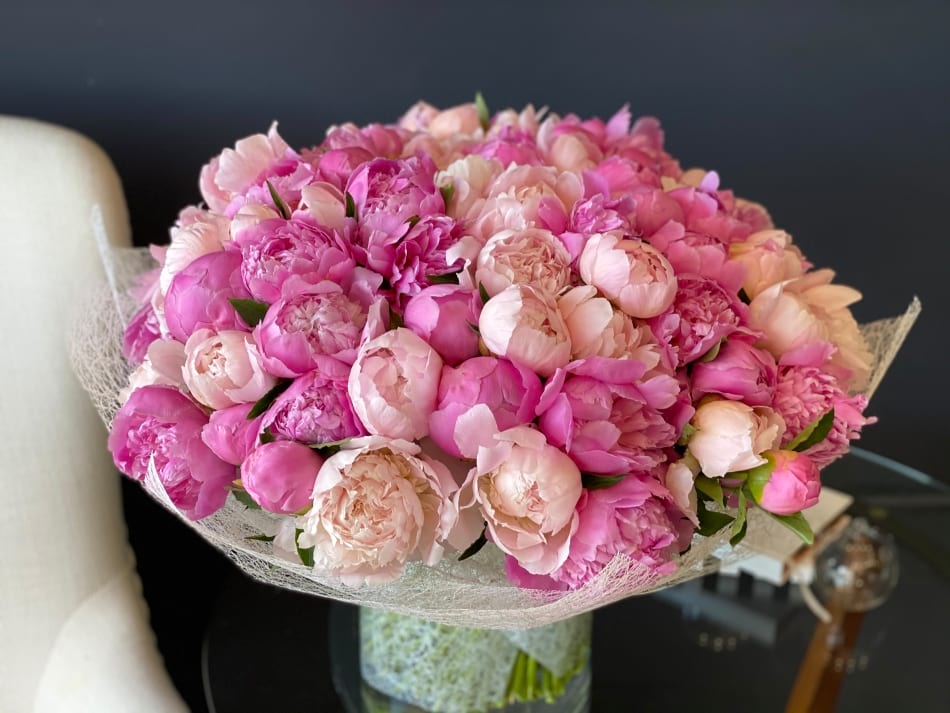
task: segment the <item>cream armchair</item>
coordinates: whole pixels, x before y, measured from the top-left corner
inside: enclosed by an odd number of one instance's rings
[[[105,429],[70,369],[65,341],[72,304],[92,280],[101,280],[102,270],[90,223],[91,206],[100,204],[109,236],[118,244],[129,244],[129,229],[121,184],[107,156],[88,139],[65,129],[23,119],[0,117],[0,295],[0,485],[0,710],[8,713],[66,711],[170,713],[187,709],[168,678],[155,644],[123,521],[118,477],[105,448]]]

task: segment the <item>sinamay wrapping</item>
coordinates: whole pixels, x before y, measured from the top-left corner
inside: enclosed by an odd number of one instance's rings
[[[675,573],[663,577],[619,554],[602,572],[577,591],[551,592],[521,589],[509,583],[503,573],[503,554],[491,545],[461,563],[450,552],[435,568],[412,562],[398,581],[382,586],[353,588],[275,555],[272,543],[249,540],[250,536],[276,533],[279,518],[257,510],[248,510],[232,497],[220,511],[198,522],[187,520],[172,504],[153,470],[144,484],[154,498],[227,555],[243,571],[258,580],[287,589],[419,617],[444,624],[487,629],[521,629],[551,624],[633,595],[646,594],[709,573],[736,556],[728,546],[729,528],[712,538],[695,537],[691,549],[678,559]],[[119,391],[126,386],[130,369],[121,355],[122,332],[136,306],[125,293],[133,278],[151,265],[147,249],[109,248],[99,220],[95,223],[109,281],[79,304],[70,341],[71,356],[78,378],[91,397],[107,428],[120,405]],[[902,316],[876,321],[861,327],[875,359],[867,394],[874,393],[921,309],[916,297]],[[754,541],[768,538],[770,531],[781,526],[754,509],[749,513],[748,544],[754,549]]]

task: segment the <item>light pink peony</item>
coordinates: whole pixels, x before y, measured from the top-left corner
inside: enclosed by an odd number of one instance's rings
[[[398,122],[398,126],[403,129],[414,132],[422,131],[426,130],[433,117],[439,113],[438,109],[432,105],[424,101],[419,101],[408,109]]]
[[[467,103],[439,111],[427,119],[426,129],[435,139],[445,139],[454,138],[460,135],[472,135],[481,130],[481,126],[478,109],[474,103]]]
[[[279,300],[284,282],[293,281],[314,285],[324,280],[343,281],[351,274],[355,265],[351,247],[340,236],[296,216],[293,220],[276,219],[263,221],[237,235],[233,243],[242,255],[242,275],[246,286],[256,300],[269,304]]]
[[[810,266],[797,247],[793,245],[791,236],[782,230],[763,230],[752,234],[744,241],[730,244],[730,255],[746,269],[742,288],[751,300],[768,288],[781,282],[801,277]]]
[[[568,329],[572,347],[572,356],[577,359],[593,356],[634,359],[643,363],[648,370],[656,367],[660,360],[661,351],[647,325],[635,323],[632,318],[614,307],[610,301],[599,296],[596,287],[583,285],[571,289],[558,299],[558,309]]]
[[[452,197],[446,208],[446,214],[456,219],[463,219],[467,224],[472,217],[479,214],[495,180],[505,168],[500,162],[477,155],[470,155],[453,162],[436,176],[436,183],[441,187],[452,186]],[[490,236],[485,236],[482,242]]]
[[[773,450],[763,454],[773,469],[762,489],[753,483],[751,487],[757,504],[765,510],[777,515],[791,515],[813,506],[818,503],[821,486],[819,469],[807,455],[793,451]]]
[[[661,374],[644,378],[645,365],[632,360],[615,360],[593,357],[572,363],[547,382],[539,407],[539,427],[550,443],[564,449],[584,472],[607,475],[649,471],[666,460],[666,449],[674,445],[680,434],[676,417],[665,413],[676,405],[681,386],[675,378]]]
[[[171,231],[171,241],[166,250],[159,283],[162,293],[166,294],[174,277],[199,257],[223,250],[225,244],[230,238],[228,220],[222,216],[195,209],[191,213],[184,211],[185,220],[180,219],[178,223]]]
[[[458,511],[452,497],[458,487],[445,466],[421,454],[418,445],[401,440],[370,437],[351,441],[346,448],[326,460],[318,475],[313,492],[313,507],[305,519],[299,541],[301,547],[314,547],[314,571],[332,574],[350,586],[385,583],[399,578],[407,562],[420,561],[432,567],[441,559],[445,545],[458,521]]]
[[[571,282],[571,256],[561,242],[547,230],[533,228],[521,231],[505,230],[492,236],[480,251],[476,262],[475,283],[483,286],[490,297],[515,284],[530,285],[555,296]]]
[[[562,565],[568,556],[571,538],[577,527],[576,506],[582,492],[580,470],[566,454],[546,442],[544,435],[529,427],[521,426],[495,434],[490,443],[479,448],[476,464],[459,493],[459,509],[477,507],[486,521],[490,539],[503,551],[517,560],[520,566],[532,574],[549,574]]]
[[[490,409],[497,430],[505,430],[528,423],[534,419],[542,388],[541,381],[534,372],[505,360],[488,357],[477,357],[464,362],[456,368],[444,366],[440,380],[437,404],[429,419],[430,436],[445,452],[459,458],[474,458],[477,454],[477,444],[472,447],[471,426],[465,418],[475,406],[483,405]]]
[[[832,344],[835,348],[829,365],[848,390],[860,391],[867,384],[872,358],[849,307],[861,298],[861,294],[852,288],[831,283],[834,273],[830,270],[817,270],[795,280],[777,284],[763,291],[753,299],[749,307],[751,325],[765,334],[760,343],[781,361],[791,353],[823,344]]]
[[[412,440],[424,437],[428,432],[428,419],[435,407],[440,376],[443,363],[437,352],[425,341],[408,329],[399,328],[387,332],[363,345],[350,373],[348,387],[355,412],[370,433],[388,438]]]
[[[108,440],[108,446],[118,470],[140,482],[146,478],[150,460],[154,459],[155,470],[171,501],[191,519],[201,519],[223,507],[228,492],[227,488],[236,475],[235,468],[217,457],[201,440],[201,431],[209,419],[201,408],[175,388],[164,386],[149,386],[135,390],[117,413]]]
[[[182,371],[185,383],[196,400],[212,409],[222,409],[236,404],[257,401],[276,384],[276,379],[264,371],[260,353],[250,334],[237,331],[224,331],[216,334],[210,330],[198,329],[188,340],[185,346],[186,361]]]
[[[159,339],[152,342],[149,346],[144,360],[130,375],[128,385],[119,396],[123,402],[127,399],[131,392],[144,386],[157,385],[171,386],[180,390],[184,390],[182,369],[185,362],[185,352],[183,344],[172,339]]]
[[[785,424],[781,416],[768,407],[753,407],[734,401],[716,399],[700,404],[691,422],[695,431],[688,440],[689,451],[700,464],[703,474],[709,477],[721,477],[729,473],[751,469],[766,462],[763,453],[778,446],[785,431]]]
[[[567,229],[569,208],[583,197],[583,186],[577,175],[568,172],[560,173],[555,169],[547,166],[524,166],[512,165],[495,178],[489,187],[484,201],[474,203],[467,213],[459,213],[458,217],[463,221],[466,231],[484,243],[493,235],[507,229],[518,231],[534,227],[546,229],[557,235]]]
[[[291,441],[276,441],[260,445],[249,454],[241,466],[241,477],[242,485],[254,501],[266,511],[279,514],[292,514],[309,506],[316,477],[323,463],[323,459],[308,447]]]
[[[260,347],[267,370],[276,375],[286,377],[297,377],[315,368],[320,356],[330,356],[352,364],[360,343],[381,333],[383,301],[373,295],[376,284],[365,282],[346,292],[338,283],[326,281],[313,286],[301,285],[296,289],[285,289],[285,296],[270,306],[264,318],[253,332]]]
[[[455,366],[466,360],[478,355],[478,336],[472,327],[478,323],[478,317],[481,310],[481,299],[477,293],[457,285],[444,284],[426,287],[408,302],[403,315],[404,325],[429,343],[449,366]]]
[[[672,347],[676,362],[680,367],[693,362],[706,354],[722,340],[743,327],[747,321],[747,308],[736,296],[728,294],[719,284],[711,280],[689,276],[680,276],[679,287],[670,311],[651,320],[649,324],[657,338]]]
[[[230,251],[213,253],[200,257],[176,274],[164,297],[164,314],[168,330],[175,339],[184,342],[198,329],[227,330],[247,330],[248,326],[237,313],[229,299],[251,299],[251,294],[244,285],[241,274],[242,262],[240,253]]]
[[[544,377],[551,376],[558,368],[567,364],[571,356],[571,343],[567,327],[560,315],[555,300],[547,293],[527,285],[512,285],[493,297],[484,305],[479,320],[480,334],[488,350],[497,356],[507,358],[532,370]]]
[[[623,311],[630,316],[641,318],[655,317],[669,308],[676,294],[677,279],[669,262],[660,252],[644,241],[626,239],[619,233],[594,234],[585,245],[578,264],[581,277],[585,282],[598,288]]]
[[[326,444],[367,434],[355,414],[347,390],[350,369],[347,365],[335,359],[319,356],[314,370],[296,379],[287,390],[280,394],[262,417],[261,428],[277,438],[296,441],[306,444]]]
[[[208,423],[202,428],[201,439],[223,461],[237,466],[244,462],[250,452],[258,446],[262,420],[261,415],[251,420],[247,417],[255,404],[245,403],[212,412]]]
[[[868,403],[867,398],[861,395],[850,396],[844,392],[836,377],[814,365],[784,366],[779,368],[773,407],[785,420],[787,428],[781,444],[786,445],[806,427],[833,408],[836,415],[832,428],[825,440],[809,449],[806,454],[822,469],[848,451],[850,441],[859,438],[862,428],[877,421],[863,415]]]
[[[322,182],[316,182],[302,188],[300,209],[307,211],[316,224],[335,231],[342,232],[345,227],[345,198],[341,190],[330,183]]]
[[[257,134],[239,140],[233,149],[225,149],[220,156],[213,159],[201,171],[200,186],[203,198],[212,211],[223,214],[228,204],[236,194],[242,194],[268,174],[274,165],[293,153],[277,132],[277,126],[274,122],[267,135]]]
[[[697,401],[707,394],[718,394],[728,399],[741,401],[751,406],[768,406],[772,404],[777,372],[777,366],[774,359],[769,352],[755,347],[742,340],[727,340],[713,360],[707,362],[699,361],[692,366],[691,381],[693,398]]]
[[[578,527],[571,540],[569,555],[565,562],[549,575],[555,588],[578,589],[591,580],[619,554],[659,575],[669,574],[675,570],[673,558],[683,547],[681,536],[683,530],[692,530],[681,525],[682,517],[670,504],[668,491],[653,477],[630,475],[610,487],[584,491],[577,505]],[[519,582],[516,573],[514,581]]]

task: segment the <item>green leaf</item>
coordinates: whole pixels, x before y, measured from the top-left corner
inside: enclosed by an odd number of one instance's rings
[[[355,202],[352,196],[349,192],[346,192],[345,197],[345,217],[353,218],[356,219],[357,217]]]
[[[592,490],[607,488],[619,482],[625,478],[627,474],[608,475],[610,476],[582,473],[582,485],[585,489]]]
[[[733,547],[740,542],[745,535],[747,527],[747,499],[743,491],[739,490],[737,494],[738,499],[737,508],[737,515],[732,525],[730,543]]]
[[[776,515],[772,513],[768,513],[771,517],[775,519],[799,536],[806,545],[812,545],[814,542],[814,534],[809,524],[801,512],[791,515]]]
[[[707,537],[712,536],[734,521],[735,518],[727,514],[707,509],[703,501],[698,499],[697,504],[697,514],[699,521],[699,527],[696,531],[701,535]]]
[[[478,283],[478,291],[483,304],[487,303],[489,301],[490,297],[487,291],[482,283]]]
[[[738,293],[738,297],[741,301],[747,305],[751,303],[751,300],[745,290],[741,288]]]
[[[264,444],[273,442],[277,440],[275,436],[271,433],[269,429],[264,429],[261,433],[259,439],[260,443]]]
[[[420,216],[414,215],[407,219],[408,228],[407,232],[413,228],[420,220]]]
[[[331,442],[309,445],[310,448],[316,451],[326,459],[339,451],[343,445],[351,439],[347,438]]]
[[[477,92],[475,98],[475,103],[481,127],[484,131],[487,131],[490,125],[490,112],[487,104],[481,92]]]
[[[475,324],[471,322],[466,322],[466,323],[471,330],[476,334],[480,335],[480,330],[477,324]]]
[[[260,510],[261,508],[251,497],[247,491],[242,489],[231,486],[231,491],[237,501],[243,505],[248,509],[256,510]]]
[[[471,557],[481,550],[483,546],[487,543],[487,538],[486,534],[487,528],[487,523],[478,538],[458,557],[458,561],[462,561]]]
[[[229,298],[229,302],[238,314],[245,322],[250,327],[255,327],[263,320],[269,308],[268,304],[250,299]]]
[[[297,543],[296,547],[298,555],[304,565],[312,568],[314,565],[314,547],[302,548]],[[295,532],[295,543],[304,530],[297,528]]]
[[[749,493],[756,502],[761,500],[764,489],[770,478],[775,466],[775,459],[766,454],[765,457],[767,462],[747,471],[746,483],[746,487]]]
[[[722,347],[726,343],[726,338],[724,337],[698,360],[700,362],[709,362],[714,360],[718,355]]]
[[[258,534],[256,535],[248,536],[243,539],[254,541],[269,542],[273,542],[276,537],[272,535]]]
[[[455,192],[455,188],[454,183],[449,183],[439,188],[441,194],[446,208],[448,207],[453,197]]]
[[[396,329],[400,328],[404,326],[404,322],[401,315],[393,310],[391,303],[389,306],[389,326],[390,330]]]
[[[804,451],[819,443],[825,439],[833,426],[835,416],[833,408],[807,426],[784,448],[787,450],[792,450],[800,452]]]
[[[712,500],[716,502],[721,506],[724,506],[724,495],[719,479],[710,478],[704,475],[700,475],[695,480],[695,485],[696,489],[706,495]]]
[[[693,425],[687,422],[684,426],[680,437],[677,442],[677,445],[687,446],[689,440],[692,436],[697,430]]]
[[[441,284],[459,284],[459,272],[449,272],[451,273],[446,273],[434,275],[430,275],[425,278],[430,285]]]
[[[265,181],[271,197],[282,218],[289,220],[292,214],[289,208],[269,180]]]
[[[256,402],[250,411],[247,416],[247,420],[252,420],[265,412],[277,397],[291,385],[292,379],[281,379],[275,386]]]

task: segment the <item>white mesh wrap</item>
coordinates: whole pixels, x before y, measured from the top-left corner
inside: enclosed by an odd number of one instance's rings
[[[186,519],[172,504],[153,470],[144,484],[149,493],[254,578],[279,587],[419,617],[444,624],[489,629],[528,628],[550,624],[633,595],[646,594],[716,570],[724,560],[740,556],[728,549],[728,528],[714,538],[695,537],[691,549],[678,559],[676,573],[663,577],[619,554],[605,569],[578,591],[559,593],[520,589],[510,584],[503,573],[503,554],[490,544],[462,563],[449,553],[435,568],[411,563],[397,583],[355,589],[275,555],[271,543],[248,540],[249,535],[276,534],[279,518],[259,510],[249,510],[230,497],[223,509],[197,523]],[[148,252],[143,249],[112,250],[102,247],[111,283],[94,292],[79,308],[70,341],[72,359],[76,373],[108,427],[120,405],[117,392],[127,384],[129,369],[120,352],[124,324],[135,307],[125,291],[134,276],[148,267]],[[903,317],[874,322],[865,328],[875,360],[868,394],[876,388],[921,309],[916,297]],[[766,516],[753,510],[749,514],[749,529],[761,531],[776,525]]]

